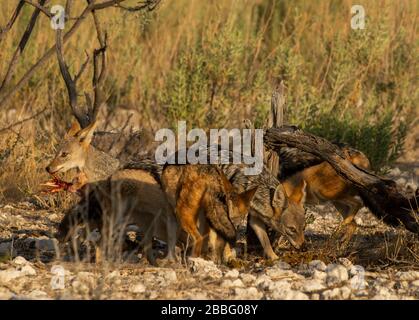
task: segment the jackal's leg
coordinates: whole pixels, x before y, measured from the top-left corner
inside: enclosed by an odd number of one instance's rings
[[[225,263],[229,263],[236,259],[236,255],[234,250],[231,247],[230,243],[224,241],[225,245],[223,246],[224,248],[223,253],[222,251],[223,257],[224,258],[222,258]]]
[[[362,206],[362,204],[357,198],[352,197],[337,201],[333,201],[333,203],[336,208],[340,213],[342,215],[343,219],[341,226],[344,231],[341,241],[346,242],[350,240],[357,227],[354,219],[357,213]]]
[[[179,201],[176,210],[176,214],[181,227],[185,232],[191,236],[193,244],[193,248],[192,252],[193,256],[197,257],[200,256],[202,250],[203,238],[198,229],[197,224],[197,212],[200,207],[180,204]]]
[[[270,259],[273,260],[279,259],[279,258],[275,253],[273,250],[268,236],[266,230],[264,223],[259,219],[251,215],[250,218],[249,223],[252,228],[255,232],[264,250],[265,255]]]
[[[171,261],[177,261],[175,251],[177,239],[178,230],[178,226],[176,220],[176,219],[172,212],[168,212],[167,215],[168,215],[166,223],[167,223],[166,229],[167,235],[167,248],[168,252],[167,255],[167,259]]]
[[[208,250],[210,255],[210,259],[215,262],[215,263],[220,264],[223,260],[228,262],[229,261],[223,258],[223,253],[224,253],[226,249],[225,249],[228,244],[222,237],[218,235],[216,231],[212,228],[211,227],[209,231],[208,242]]]

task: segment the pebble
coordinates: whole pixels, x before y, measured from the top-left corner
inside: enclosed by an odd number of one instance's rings
[[[262,298],[263,297],[263,293],[259,292],[256,287],[251,287],[249,288],[236,288],[234,289],[235,299],[240,300],[258,300]]]
[[[403,271],[405,272],[400,271],[396,273],[396,276],[399,280],[404,281],[413,281],[419,279],[419,271],[415,271],[411,270],[413,271]]]
[[[21,256],[17,256],[14,260],[13,258],[13,263],[16,265],[25,265],[30,263],[25,259],[25,258]]]
[[[257,278],[255,278],[257,277],[251,274],[241,274],[241,276],[240,276],[242,280],[245,284],[254,284]]]
[[[25,265],[21,268],[20,272],[24,275],[35,276],[37,274],[35,269],[29,265]]]
[[[277,268],[284,270],[290,270],[291,268],[291,266],[287,263],[283,261],[278,261],[273,265]]]
[[[345,286],[344,287],[327,290],[322,293],[322,298],[326,300],[344,300],[349,299],[349,298],[351,294],[351,289]]]
[[[277,290],[272,293],[272,298],[276,300],[309,300],[309,298],[306,294],[299,291],[293,290]]]
[[[226,279],[221,283],[221,287],[229,288],[234,287],[244,287],[242,280],[238,279],[237,279],[233,281],[229,279]]]
[[[327,266],[326,265],[323,261],[319,260],[313,260],[308,263],[309,268],[320,271],[325,271]]]
[[[139,283],[138,284],[132,285],[129,290],[132,293],[138,294],[139,293],[144,293],[146,291],[146,287],[143,284]]]
[[[348,280],[348,274],[347,270],[344,266],[336,264],[329,264],[326,269],[326,282],[328,286],[335,285],[339,284]]]
[[[326,288],[322,281],[315,279],[311,279],[313,280],[307,280],[302,283],[299,287],[299,290],[310,293],[322,290]]]
[[[13,269],[8,269],[0,271],[0,284],[5,283],[7,283],[14,279],[21,277],[24,275],[20,271]]]
[[[216,265],[213,261],[208,261],[201,258],[189,258],[190,268],[193,273],[197,273],[198,274],[207,276],[211,278],[221,278],[222,276],[222,272]]]
[[[224,277],[229,278],[230,278],[234,279],[239,277],[239,271],[237,269],[233,269],[225,273]]]

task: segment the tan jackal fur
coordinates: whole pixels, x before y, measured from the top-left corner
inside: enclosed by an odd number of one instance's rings
[[[200,256],[202,250],[204,239],[208,234],[209,230],[204,231],[204,235],[199,229],[198,224],[198,219],[201,211],[210,227],[214,229],[224,239],[228,241],[232,241],[236,240],[237,235],[241,228],[247,224],[247,216],[250,203],[257,189],[257,187],[239,194],[236,192],[231,184],[221,171],[220,169],[212,165],[199,165],[186,164],[184,165],[166,165],[163,170],[162,177],[162,185],[168,197],[169,201],[174,208],[177,219],[180,226],[192,239],[193,250],[192,250],[193,256]]]
[[[159,183],[150,171],[138,169],[122,169],[113,174],[109,179],[89,184],[89,190],[76,206],[69,210],[61,222],[58,229],[57,237],[61,242],[68,241],[76,227],[85,223],[90,230],[100,229],[102,239],[101,244],[103,250],[115,250],[107,241],[118,246],[122,246],[127,226],[132,225],[137,226],[142,236],[142,242],[147,259],[152,264],[156,264],[156,256],[152,248],[152,241],[154,237],[167,243],[168,247],[167,259],[175,260],[175,251],[178,229],[175,217],[165,195]],[[108,255],[113,253],[108,251]]]
[[[339,176],[330,164],[325,162],[303,169],[285,180],[283,184],[288,195],[292,196],[297,193],[302,180],[306,181],[307,185],[307,191],[306,204],[318,204],[330,201],[336,208],[343,217],[343,221],[342,226],[345,230],[342,240],[349,240],[356,229],[356,225],[354,218],[357,213],[363,206],[362,200],[358,198],[358,192],[354,187]],[[347,159],[360,168],[369,169],[370,163],[367,157],[361,151],[345,146],[342,149]]]

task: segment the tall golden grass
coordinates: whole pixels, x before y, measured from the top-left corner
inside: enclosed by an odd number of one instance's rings
[[[225,0],[220,1],[183,0],[164,0],[154,12],[128,13],[114,7],[97,13],[109,35],[108,74],[104,91],[108,98],[108,111],[124,108],[137,114],[138,126],[154,130],[163,127],[175,127],[177,120],[188,120],[188,125],[202,127],[239,126],[244,118],[253,119],[257,125],[262,125],[268,111],[272,86],[283,79],[287,89],[287,120],[330,139],[348,142],[368,153],[376,169],[393,162],[400,153],[404,137],[409,126],[417,117],[418,88],[417,84],[418,66],[418,1],[369,0],[362,3],[366,12],[366,29],[353,31],[350,26],[351,6],[360,2],[348,0],[336,1]],[[54,56],[6,103],[0,106],[0,129],[46,107],[46,113],[34,120],[0,133],[0,199],[32,194],[44,174],[43,169],[71,118],[66,91]],[[54,32],[47,17],[41,16],[19,64],[12,84],[18,80],[54,42]],[[85,51],[91,53],[98,45],[90,15],[66,46],[65,57],[74,74],[85,60]],[[3,75],[34,8],[26,5],[23,14],[0,44],[0,78]],[[0,26],[6,25],[18,0],[0,2]],[[78,84],[81,101],[84,91],[90,90],[92,70],[90,66]],[[85,6],[85,1],[76,1],[72,16],[76,16]],[[53,4],[65,4],[57,0]]]

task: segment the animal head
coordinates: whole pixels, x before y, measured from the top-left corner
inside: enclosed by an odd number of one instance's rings
[[[264,210],[271,215],[269,216],[266,215],[261,218],[264,222],[278,232],[284,235],[287,239],[295,248],[300,249],[304,242],[305,214],[304,204],[306,195],[306,184],[304,180],[301,180],[301,184],[295,189],[293,194],[287,195],[284,186],[280,183],[275,189],[271,189],[271,193],[270,197],[271,201],[269,210]]]
[[[74,121],[71,127],[65,136],[61,146],[58,150],[55,157],[52,161],[46,168],[47,171],[52,174],[60,172],[65,172],[74,168],[82,169],[85,165],[87,157],[87,152],[93,137],[93,134],[98,123],[95,121],[85,128],[81,129],[77,121]]]
[[[371,165],[369,160],[365,154],[360,151],[355,149],[348,146],[344,147],[342,150],[346,158],[352,162],[352,163],[361,168],[366,169],[370,169]]]

